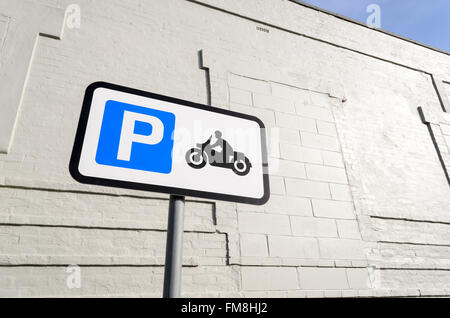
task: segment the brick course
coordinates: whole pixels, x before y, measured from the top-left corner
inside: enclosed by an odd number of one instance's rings
[[[307,297],[449,296],[450,252],[448,246],[450,196],[448,183],[427,129],[418,116],[417,107],[422,104],[446,167],[450,170],[450,119],[439,104],[438,91],[448,111],[450,62],[448,55],[332,16],[291,1],[271,0],[264,1],[172,0],[163,3],[138,0],[97,3],[81,0],[81,28],[64,28],[63,37],[56,33],[64,23],[63,13],[72,0],[44,1],[15,14],[15,0],[8,0],[0,8],[0,15],[22,21],[35,10],[54,10],[48,21],[33,22],[33,42],[19,44],[10,32],[6,37],[14,46],[35,47],[33,56],[19,56],[26,84],[14,88],[14,106],[4,102],[11,116],[0,117],[1,127],[11,127],[10,117],[18,116],[9,150],[0,154],[0,296],[161,296],[168,201],[168,196],[156,193],[76,184],[67,169],[85,87],[92,82],[102,80],[206,104],[258,116],[268,129],[271,198],[264,207],[187,198],[186,205],[183,281],[183,297]],[[82,289],[68,289],[66,267],[74,263],[81,267]],[[0,79],[3,84],[20,82],[15,74]],[[265,25],[270,33],[261,33],[255,27]],[[7,32],[1,19],[0,33]],[[438,81],[435,89],[430,74]],[[199,69],[199,50],[203,59]],[[1,51],[2,60],[8,52]]]

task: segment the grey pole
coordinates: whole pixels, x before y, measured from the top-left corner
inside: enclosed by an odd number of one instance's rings
[[[182,258],[183,242],[184,220],[184,206],[185,200],[184,196],[180,196],[170,195],[167,235],[166,252],[165,264],[164,281],[163,298],[179,298],[181,289]]]

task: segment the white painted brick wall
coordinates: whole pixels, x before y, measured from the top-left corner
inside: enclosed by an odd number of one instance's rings
[[[276,234],[281,234],[288,235],[291,233],[289,221],[289,217],[286,215],[280,215],[260,213],[244,212],[239,213],[239,228],[242,233],[253,233]]]
[[[268,252],[267,237],[266,235],[258,234],[240,234],[241,241],[240,239],[241,247],[241,255],[246,256],[252,256],[263,257],[268,256]]]
[[[329,184],[332,198],[335,200],[346,201],[352,201],[351,192],[351,191],[348,185],[336,184],[331,184],[333,183]]]
[[[334,151],[338,151],[338,141],[336,137],[332,137],[323,135],[319,135],[314,133],[305,132],[301,132],[301,141],[303,146],[318,149],[329,150]]]
[[[295,145],[300,145],[300,139],[299,130],[297,129],[282,128],[278,128],[279,134],[279,138],[280,142]]]
[[[335,220],[331,219],[312,217],[299,217],[291,216],[291,222],[292,230],[294,235],[302,237],[338,237],[338,234]]]
[[[277,112],[275,116],[276,118],[276,125],[282,128],[298,129],[302,131],[315,133],[317,130],[315,122],[313,119],[306,118],[295,115],[283,113],[279,113]]]
[[[361,290],[366,289],[371,287],[371,281],[370,279],[368,270],[365,268],[350,268],[348,269],[347,270],[347,274],[349,287],[352,289],[357,289]]]
[[[293,102],[277,97],[275,97],[271,95],[265,95],[253,93],[253,105],[256,107],[265,108],[279,112],[288,113],[295,113],[295,108]]]
[[[279,163],[278,172],[277,170],[277,175],[285,177],[287,177],[306,178],[305,164],[293,161],[284,160],[280,160]]]
[[[330,110],[326,108],[309,105],[306,105],[302,102],[296,104],[296,113],[303,117],[311,118],[322,121],[329,122],[334,122],[333,116],[331,110]]]
[[[136,0],[102,3],[79,0],[82,16],[81,29],[65,29],[62,40],[40,36],[35,49],[11,148],[7,154],[0,154],[0,296],[161,296],[168,200],[166,195],[77,184],[70,176],[67,168],[85,87],[91,82],[102,80],[203,103],[208,100],[205,71],[199,68],[197,51],[202,50],[204,67],[209,69],[212,105],[258,116],[268,128],[270,157],[279,159],[270,163],[271,198],[265,206],[258,206],[188,199],[186,209],[183,281],[183,295],[202,297],[332,297],[448,295],[450,260],[448,244],[450,198],[448,184],[425,125],[420,122],[416,108],[424,104],[436,119],[432,124],[443,157],[448,159],[450,122],[442,111],[429,74],[438,75],[441,80],[449,83],[450,59],[447,55],[324,14],[290,1],[171,0],[164,2]],[[68,289],[65,284],[67,264],[82,264],[82,289]],[[71,0],[47,3],[62,13]],[[269,33],[258,32],[255,26],[270,22]],[[376,284],[367,285],[368,276]]]
[[[302,162],[307,163],[322,164],[323,162],[320,151],[316,149],[308,148],[286,143],[280,143],[280,157],[283,159]],[[281,136],[280,139],[281,141]]]
[[[281,291],[298,289],[298,281],[296,269],[291,267],[244,267],[241,269],[242,285],[243,290],[255,290],[270,291],[283,290]]]
[[[286,192],[288,195],[305,197],[314,198],[331,199],[331,196],[329,186],[327,183],[306,180],[285,178],[286,188]]]
[[[342,155],[342,154],[338,152],[327,151],[323,151],[321,152],[322,154],[324,166],[325,165],[344,168],[344,165]]]
[[[332,123],[327,122],[319,120],[317,120],[316,123],[318,131],[319,134],[324,135],[336,137],[337,135],[337,133],[335,125]]]
[[[349,219],[354,219],[355,215],[352,203],[348,202],[337,201],[325,200],[313,199],[312,201],[314,213],[315,216],[320,217],[338,218]]]
[[[332,167],[323,166],[308,164],[305,166],[308,179],[322,181],[347,184],[348,183],[346,174],[345,169]]]
[[[230,102],[245,105],[250,106],[253,104],[251,92],[238,89],[231,87],[229,93],[230,91]]]
[[[355,220],[336,220],[337,227],[338,229],[339,237],[343,238],[354,239],[360,239],[361,237],[360,232],[357,221]]]
[[[358,240],[340,239],[330,238],[318,238],[319,243],[321,256],[324,258],[329,259],[361,260],[366,258],[362,242]]]

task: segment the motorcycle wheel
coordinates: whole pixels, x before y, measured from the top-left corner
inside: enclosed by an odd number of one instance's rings
[[[241,160],[243,159],[238,160],[233,163],[233,169],[232,167],[233,172],[240,176],[243,176],[248,174],[250,170],[251,167],[250,162],[248,158],[245,158],[245,160]]]
[[[188,150],[185,156],[186,161],[190,167],[197,169],[203,168],[206,164],[206,161],[204,157],[203,152],[201,149],[197,148],[193,148],[189,150]]]

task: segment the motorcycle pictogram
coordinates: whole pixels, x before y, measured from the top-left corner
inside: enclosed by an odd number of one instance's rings
[[[189,166],[196,169],[200,169],[204,167],[207,162],[212,166],[232,169],[234,173],[240,176],[244,176],[248,174],[252,166],[250,160],[241,152],[234,151],[227,141],[222,138],[222,134],[220,131],[216,131],[206,142],[197,144],[197,147],[188,150],[185,156],[185,158]]]

